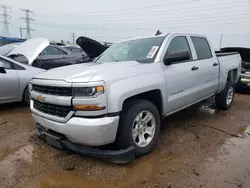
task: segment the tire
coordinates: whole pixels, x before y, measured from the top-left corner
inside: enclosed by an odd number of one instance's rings
[[[130,101],[124,105],[119,124],[116,140],[116,146],[121,149],[124,149],[130,146],[134,146],[135,150],[135,153],[137,157],[145,155],[151,152],[155,146],[159,137],[161,120],[159,112],[155,105],[149,101],[145,100],[136,99]],[[152,119],[146,125],[145,120],[143,124],[143,119],[146,120],[146,116]],[[144,136],[145,142],[140,142],[141,140]],[[150,132],[151,136],[147,133],[145,133],[146,131]],[[142,121],[140,121],[140,114],[142,118],[141,117]],[[134,133],[134,138],[133,136]]]
[[[23,94],[23,101],[26,105],[30,105],[30,99],[28,87],[26,87]]]
[[[221,110],[228,110],[231,106],[234,100],[235,90],[235,86],[233,82],[229,81],[228,81],[223,91],[222,91],[216,95],[215,99],[216,107]],[[231,97],[230,101],[229,99],[229,94]]]

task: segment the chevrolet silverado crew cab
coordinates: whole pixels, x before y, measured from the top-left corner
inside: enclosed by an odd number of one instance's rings
[[[215,95],[215,102],[218,109],[225,110],[229,109],[234,99],[234,87],[240,77],[241,69],[241,56],[237,53],[215,54],[209,41],[205,36],[189,34],[168,34],[149,37],[132,39],[114,44],[106,50],[92,63],[74,65],[53,69],[35,76],[30,83],[29,87],[31,96],[31,109],[37,125],[36,131],[37,135],[46,140],[48,144],[77,152],[82,154],[102,157],[115,160],[127,160],[132,156],[141,156],[151,152],[157,142],[159,135],[162,118],[202,101]],[[94,53],[99,50],[94,44],[89,44]],[[111,146],[112,150],[102,146]]]

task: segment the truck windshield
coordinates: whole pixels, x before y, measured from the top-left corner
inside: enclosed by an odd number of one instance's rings
[[[132,61],[137,61],[142,62],[149,63],[153,62],[160,48],[163,41],[164,41],[165,37],[154,37],[150,38],[146,38],[127,41],[119,43],[113,45],[104,52],[96,61],[97,62],[102,62],[100,63],[109,62]]]

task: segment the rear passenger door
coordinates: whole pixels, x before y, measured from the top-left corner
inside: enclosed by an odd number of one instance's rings
[[[199,68],[197,72],[197,77],[199,82],[197,86],[197,93],[199,96],[199,98],[203,98],[215,93],[218,89],[219,79],[219,66],[217,58],[211,50],[211,46],[205,37],[190,36],[192,42],[196,53],[196,57],[195,60],[197,61],[196,64]]]

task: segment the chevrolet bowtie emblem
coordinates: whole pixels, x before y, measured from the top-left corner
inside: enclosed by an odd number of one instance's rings
[[[40,95],[39,96],[38,95],[36,99],[40,102],[44,102],[45,101],[45,97],[44,97]]]

